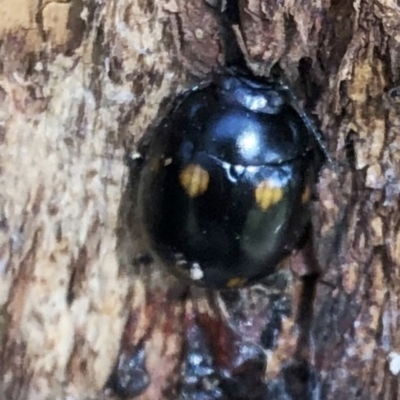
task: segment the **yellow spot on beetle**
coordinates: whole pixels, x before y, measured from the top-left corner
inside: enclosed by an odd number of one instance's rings
[[[207,190],[209,181],[209,175],[207,171],[197,164],[189,164],[180,172],[179,179],[181,184],[185,190],[187,194],[191,197],[196,197],[202,194]]]
[[[231,289],[236,288],[238,288],[242,286],[246,283],[247,279],[242,277],[234,277],[236,278],[232,278],[227,282],[226,287]]]
[[[306,186],[301,196],[301,202],[302,204],[306,204],[310,200],[311,196],[311,191],[309,186]]]
[[[270,180],[264,180],[257,185],[255,192],[255,196],[256,202],[261,209],[265,211],[273,205],[278,203],[283,197],[283,190],[281,186],[277,186],[274,181]]]

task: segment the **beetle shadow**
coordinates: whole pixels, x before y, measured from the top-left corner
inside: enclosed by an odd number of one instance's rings
[[[135,273],[140,273],[140,268],[135,271],[136,267],[144,266],[150,264],[152,261],[150,254],[146,251],[146,247],[143,239],[140,233],[139,224],[139,218],[134,200],[136,197],[138,189],[138,177],[140,173],[140,165],[135,166],[133,162],[128,168],[128,175],[124,187],[118,212],[117,231],[117,252],[119,264],[126,273],[133,268]]]

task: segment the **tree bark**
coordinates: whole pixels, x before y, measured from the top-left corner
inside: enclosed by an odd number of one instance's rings
[[[226,45],[221,39],[222,25],[217,2],[196,0],[0,1],[0,335],[2,342],[0,373],[0,399],[88,399],[128,397],[140,399],[356,399],[375,400],[399,399],[400,337],[397,333],[400,296],[400,244],[398,200],[400,191],[399,52],[400,6],[393,0],[367,0],[281,1],[239,0],[240,21],[234,31],[253,73],[267,75],[278,62],[307,110],[312,113],[324,134],[332,161],[327,163],[319,179],[313,217],[312,257],[292,259],[292,270],[316,258],[322,272],[317,283],[312,276],[299,277],[287,268],[257,286],[221,294],[187,286],[144,255],[146,248],[136,228],[134,207],[135,175],[130,174],[125,162],[126,155],[135,152],[137,141],[165,116],[174,97],[215,70],[223,70]]]

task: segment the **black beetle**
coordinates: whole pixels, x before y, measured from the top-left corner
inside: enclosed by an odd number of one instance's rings
[[[310,196],[321,165],[321,150],[320,137],[314,132],[307,116],[299,108],[289,89],[277,81],[268,81],[246,74],[227,72],[203,87],[193,89],[185,94],[155,133],[142,160],[136,201],[141,227],[154,255],[172,270],[187,277],[195,284],[217,289],[239,287],[253,282],[275,272],[282,260],[298,246],[306,234],[310,223]]]

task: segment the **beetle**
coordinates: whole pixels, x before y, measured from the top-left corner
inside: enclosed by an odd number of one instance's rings
[[[136,202],[141,229],[153,255],[173,272],[195,284],[215,289],[234,288],[253,283],[277,271],[282,261],[300,246],[310,227],[310,198],[321,164],[321,140],[307,116],[299,107],[289,88],[277,80],[266,80],[247,73],[230,70],[220,75],[207,84],[189,91],[178,102],[153,135],[141,163]]]

